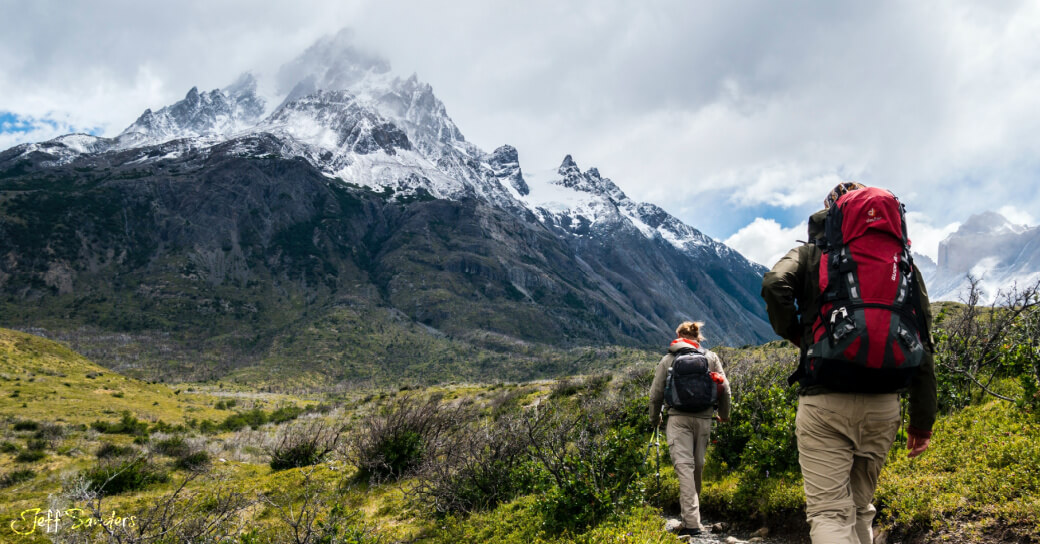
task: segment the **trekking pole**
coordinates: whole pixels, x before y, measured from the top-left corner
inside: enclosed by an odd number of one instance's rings
[[[657,425],[655,429],[654,438],[653,442],[655,446],[656,452],[655,481],[656,489],[657,493],[660,493],[661,486],[660,463],[660,429],[665,411],[664,407],[662,405],[661,412],[661,417],[659,417]]]

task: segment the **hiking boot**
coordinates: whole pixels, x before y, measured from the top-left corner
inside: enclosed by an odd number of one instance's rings
[[[696,536],[711,533],[707,528],[689,528],[683,527],[678,531],[677,536],[681,537],[688,536]]]

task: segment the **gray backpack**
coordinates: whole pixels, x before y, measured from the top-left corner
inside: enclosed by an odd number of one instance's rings
[[[712,378],[706,353],[698,349],[690,348],[677,353],[669,372],[666,384],[664,398],[668,406],[677,410],[687,412],[699,412],[715,406],[718,400],[717,384]]]

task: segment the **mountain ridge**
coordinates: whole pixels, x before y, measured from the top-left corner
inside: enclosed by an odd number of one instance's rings
[[[656,206],[631,201],[617,185],[594,168],[582,171],[568,154],[554,175],[534,183],[523,172],[518,151],[507,144],[487,153],[467,142],[427,83],[393,76],[388,66],[370,59],[360,66],[342,62],[303,76],[282,101],[259,98],[256,80],[247,75],[224,89],[201,93],[193,88],[182,101],[143,115],[115,139],[71,135],[0,152],[0,187],[7,195],[0,205],[0,238],[11,243],[0,265],[0,291],[7,293],[6,314],[28,326],[38,319],[65,327],[100,323],[109,330],[181,330],[196,344],[215,334],[226,356],[234,338],[252,338],[230,358],[255,366],[270,356],[273,337],[294,336],[345,303],[393,311],[374,321],[403,333],[411,322],[420,335],[448,334],[456,354],[508,350],[501,345],[480,347],[487,333],[564,348],[605,343],[647,347],[667,340],[678,320],[704,319],[716,341],[740,345],[773,337],[758,292],[763,269]],[[301,56],[285,73],[304,73],[330,54],[326,44]],[[385,362],[399,352],[390,338],[356,356]],[[139,299],[146,294],[166,301],[164,308]],[[43,301],[48,310],[21,307],[27,301]],[[106,315],[119,300],[120,320]],[[394,325],[393,312],[407,319]],[[277,101],[274,111],[257,113]],[[343,371],[337,378],[360,378]]]

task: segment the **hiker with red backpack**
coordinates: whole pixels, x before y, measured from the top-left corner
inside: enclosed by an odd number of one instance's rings
[[[899,392],[909,392],[908,456],[914,457],[927,450],[936,413],[936,393],[929,302],[921,273],[913,263],[903,205],[889,191],[852,182],[839,184],[825,199],[825,209],[809,217],[809,242],[788,252],[764,277],[762,292],[774,332],[801,348],[799,366],[789,382],[799,382],[796,436],[806,498],[806,513],[813,543],[873,543],[871,526],[876,510],[871,504],[880,472],[901,423]]]
[[[730,403],[730,388],[719,357],[713,352],[701,346],[703,323],[686,321],[676,329],[677,338],[671,342],[667,353],[658,364],[649,396],[650,419],[653,427],[657,428],[661,421],[663,404],[667,404],[667,417],[666,435],[670,453],[679,483],[682,526],[678,532],[678,536],[691,536],[707,532],[700,519],[699,496],[706,451],[716,406],[719,412],[718,421],[725,422],[729,421]]]

